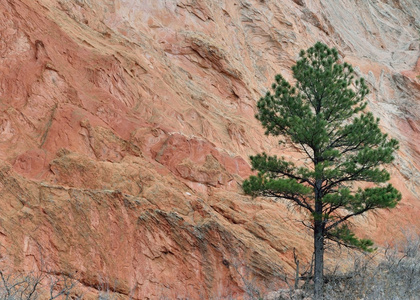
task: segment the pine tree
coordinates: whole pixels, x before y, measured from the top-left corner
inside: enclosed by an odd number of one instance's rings
[[[243,182],[243,189],[248,194],[287,199],[308,212],[308,219],[305,224],[313,230],[315,260],[314,264],[314,299],[322,299],[324,256],[324,246],[326,238],[342,245],[372,251],[373,241],[366,239],[358,239],[347,224],[350,218],[378,208],[394,208],[401,198],[401,194],[390,184],[385,184],[391,177],[383,166],[393,161],[393,154],[398,148],[397,140],[391,139],[378,128],[379,120],[369,112],[365,112],[366,104],[365,97],[368,93],[368,88],[363,78],[355,80],[353,67],[346,63],[340,63],[337,49],[329,49],[325,44],[319,42],[306,51],[302,50],[298,62],[291,68],[296,82],[294,87],[280,75],[276,75],[271,91],[258,101],[258,112],[256,116],[266,130],[265,135],[284,136],[287,143],[296,147],[305,159],[305,163],[299,163],[263,153],[250,157],[253,169],[259,171],[258,176],[252,176]],[[364,187],[363,182],[370,182],[369,187]]]

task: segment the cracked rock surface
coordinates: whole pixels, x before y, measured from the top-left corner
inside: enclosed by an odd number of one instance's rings
[[[380,118],[383,130],[400,141],[400,149],[391,170],[392,182],[403,192],[403,200],[396,209],[369,214],[354,220],[355,231],[372,238],[379,246],[399,235],[401,228],[420,227],[420,78],[420,3],[416,0],[368,0],[364,1],[306,0],[153,0],[0,0],[0,200],[0,239],[2,267],[27,272],[41,268],[72,275],[87,298],[94,298],[99,287],[105,285],[121,299],[233,299],[246,298],[254,287],[263,295],[285,286],[283,275],[293,273],[293,247],[303,260],[309,260],[312,252],[311,236],[297,221],[302,213],[289,208],[285,202],[250,198],[243,195],[239,184],[252,173],[247,156],[261,152],[296,157],[294,149],[278,148],[278,140],[266,136],[254,115],[256,102],[270,85],[276,72],[292,80],[290,71],[298,52],[319,40],[337,48],[343,60],[353,64],[358,74],[366,78],[371,90],[368,109]]]

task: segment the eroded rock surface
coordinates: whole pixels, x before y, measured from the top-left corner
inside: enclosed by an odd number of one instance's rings
[[[251,174],[247,156],[263,151],[294,156],[293,149],[279,149],[276,139],[266,137],[254,117],[256,100],[267,90],[277,72],[291,79],[290,69],[299,51],[319,40],[336,47],[345,61],[353,64],[370,85],[369,109],[380,118],[383,129],[402,143],[392,171],[393,182],[405,195],[398,208],[358,218],[354,223],[379,244],[391,239],[408,225],[420,228],[420,189],[420,64],[419,55],[420,5],[418,1],[346,1],[324,0],[313,1],[235,0],[141,0],[1,0],[0,11],[0,198],[3,204],[0,216],[0,240],[4,267],[27,271],[37,268],[70,275],[78,281],[87,298],[94,295],[96,289],[104,284],[123,299],[130,295],[135,299],[213,299],[246,298],[256,289],[265,294],[284,286],[283,275],[293,273],[293,247],[302,259],[310,259],[311,237],[297,222],[300,212],[288,209],[285,203],[242,196],[240,182]]]

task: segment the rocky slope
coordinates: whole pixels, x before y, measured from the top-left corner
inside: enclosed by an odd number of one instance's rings
[[[420,59],[420,4],[417,0],[316,1],[294,0],[141,0],[1,0],[0,11],[0,197],[2,204],[0,215],[0,242],[3,268],[27,271],[38,269],[56,274],[67,274],[79,282],[79,287],[88,298],[103,284],[122,298],[130,296],[136,299],[237,299],[252,294],[252,287],[266,294],[284,285],[283,275],[293,272],[293,247],[302,259],[309,259],[312,250],[310,235],[298,225],[299,211],[289,210],[286,203],[243,197],[239,183],[251,173],[247,155],[263,151],[293,155],[293,149],[278,149],[276,140],[265,136],[254,116],[256,100],[267,90],[277,72],[291,79],[289,68],[295,61],[298,51],[320,40],[338,49],[344,60],[353,64],[359,74],[367,79],[371,88],[369,109],[380,118],[384,130],[402,143],[392,171],[393,182],[405,195],[398,208],[361,217],[354,223],[381,246],[409,225],[420,229],[420,172]]]

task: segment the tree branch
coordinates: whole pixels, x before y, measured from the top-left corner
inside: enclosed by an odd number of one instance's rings
[[[291,173],[283,171],[275,171],[274,173],[280,174],[289,178],[294,179],[298,181],[300,182],[298,183],[306,183],[313,187],[315,186],[309,179],[301,177]]]
[[[283,198],[295,202],[297,205],[306,209],[312,213],[314,212],[314,209],[307,203],[306,199],[303,198],[299,199],[298,195],[294,195],[277,193],[272,191],[271,191],[268,190],[263,192],[263,195],[266,196],[278,198]]]
[[[361,210],[358,211],[347,215],[343,217],[340,217],[340,219],[332,224],[328,226],[325,228],[325,232],[327,232],[332,229],[336,227],[340,224],[344,222],[350,218],[354,216],[360,215],[369,210],[374,209],[374,207],[368,206],[367,206]]]
[[[363,165],[361,168],[352,174],[344,177],[335,181],[330,181],[331,183],[323,188],[322,190],[324,194],[328,194],[331,188],[336,185],[343,182],[349,181],[353,181],[364,180],[361,178],[356,177],[359,176],[363,171],[367,170],[373,166],[371,166]]]

